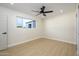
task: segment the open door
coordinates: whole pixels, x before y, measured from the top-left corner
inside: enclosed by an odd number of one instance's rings
[[[5,16],[0,16],[0,50],[6,49],[8,47],[8,43],[7,34],[7,17]]]

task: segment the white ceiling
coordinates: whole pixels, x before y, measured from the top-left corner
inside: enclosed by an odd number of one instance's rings
[[[15,10],[28,14],[32,15],[36,15],[37,13],[32,11],[32,10],[36,10],[37,11],[38,10],[39,11],[42,6],[46,6],[46,9],[44,10],[53,10],[55,12],[47,14],[47,16],[48,18],[51,14],[52,16],[60,14],[60,10],[63,10],[63,13],[67,13],[68,12],[76,10],[75,9],[75,3],[15,3],[12,5],[9,3],[0,3],[0,7],[1,6]],[[43,17],[42,14],[41,17]],[[38,15],[38,17],[39,17],[39,16]]]

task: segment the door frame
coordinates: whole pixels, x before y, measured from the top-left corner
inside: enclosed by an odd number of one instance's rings
[[[6,22],[7,22],[6,26],[7,36],[6,34],[7,38],[6,36],[7,47],[4,49],[2,50],[8,49],[8,16],[6,15],[1,15],[0,13],[0,16],[2,16],[6,17]]]

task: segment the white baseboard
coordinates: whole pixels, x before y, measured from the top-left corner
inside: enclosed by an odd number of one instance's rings
[[[63,40],[61,40],[57,38],[53,38],[46,36],[45,38],[53,40],[55,40],[68,43],[76,45],[76,42],[71,42]]]
[[[8,47],[12,47],[23,43],[28,42],[34,40],[41,38],[45,38],[53,40],[55,40],[68,43],[75,44],[76,46],[76,43],[66,41],[57,39],[58,38],[52,38],[45,36],[47,37],[38,37],[31,39],[24,41],[12,44],[9,44]]]
[[[9,44],[8,47],[12,47],[23,43],[28,42],[34,40],[41,38],[42,37],[37,37],[35,38],[24,41],[19,42],[17,43]]]

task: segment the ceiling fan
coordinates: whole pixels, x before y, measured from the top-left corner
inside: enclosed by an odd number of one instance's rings
[[[41,15],[39,14],[43,14],[43,16],[46,16],[46,13],[52,13],[54,11],[45,11],[45,8],[47,7],[43,6],[42,7],[41,9],[40,7],[40,11],[36,11],[32,10],[32,11],[37,12],[39,13],[35,16]]]

